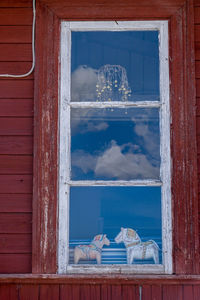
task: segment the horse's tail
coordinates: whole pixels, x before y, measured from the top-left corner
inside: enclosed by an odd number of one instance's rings
[[[154,244],[155,248],[156,247],[159,251],[160,249],[157,243],[153,240],[149,240],[150,243]]]

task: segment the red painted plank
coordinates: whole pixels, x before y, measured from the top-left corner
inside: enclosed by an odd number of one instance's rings
[[[32,167],[33,161],[32,156],[22,156],[4,155],[0,155],[0,174],[32,174]]]
[[[124,285],[123,283],[122,288],[122,300],[137,300],[136,295],[136,289],[134,285]]]
[[[109,285],[103,284],[101,287],[101,300],[111,300],[112,298],[112,296],[111,285]]]
[[[196,60],[200,60],[200,42],[195,42],[195,58]]]
[[[59,300],[59,285],[41,285],[40,288],[39,299],[37,300],[45,300],[43,299],[52,300]]]
[[[32,62],[25,62],[19,61],[21,62],[0,62],[0,74],[8,74],[21,75],[25,74],[29,72],[32,66]],[[33,73],[32,73],[28,76],[23,78],[24,80],[28,80],[33,79]]]
[[[0,135],[32,135],[33,133],[33,118],[5,118],[1,117],[0,120]]]
[[[31,271],[31,254],[0,254],[0,273],[6,273],[4,274],[13,273],[30,273]],[[0,299],[4,299],[5,298],[1,298],[0,296]],[[15,299],[14,297],[12,300]]]
[[[20,117],[25,117],[33,116],[33,99],[0,99],[0,116],[3,117],[11,116],[11,117],[15,116]]]
[[[143,285],[141,289],[142,299],[144,300],[148,300],[152,299],[152,289],[150,285]]]
[[[101,286],[99,285],[91,285],[90,288],[91,299],[93,300],[93,299],[97,300],[101,300]]]
[[[193,286],[191,285],[183,285],[183,300],[189,300],[193,299],[192,300],[194,299],[193,294]]]
[[[31,234],[0,234],[0,253],[8,253],[6,254],[13,253],[31,253],[32,238]]]
[[[0,284],[0,299],[5,300],[18,300],[18,286],[13,284]]]
[[[26,80],[16,79],[18,80],[13,79],[11,80],[0,80],[0,98],[4,99],[8,99],[12,98],[17,99],[15,98],[24,99],[29,98],[33,98],[33,84],[34,84],[33,80]]]
[[[81,285],[80,288],[80,298],[78,299],[82,300],[86,300],[84,299],[91,300],[92,300],[90,292],[90,285],[84,284],[85,285]]]
[[[30,194],[0,194],[0,212],[5,212],[9,213],[18,212],[32,212],[32,195]]]
[[[39,298],[39,285],[32,285],[26,284],[28,285],[21,285],[19,289],[19,300],[38,300]],[[49,299],[44,299],[47,300]]]
[[[199,300],[200,298],[200,285],[194,285],[193,288],[194,299],[192,300]]]
[[[1,32],[0,39],[0,43],[31,43],[32,41],[32,26],[1,26]]]
[[[32,25],[32,8],[0,8],[0,25]]]
[[[162,286],[160,285],[152,285],[152,300],[162,300]]]
[[[0,136],[0,154],[32,154],[33,152],[33,138],[30,136]]]
[[[31,233],[32,231],[31,225],[32,223],[32,215],[29,213],[0,213],[0,233]]]
[[[200,25],[195,25],[195,29],[194,27],[195,31],[195,42],[200,42]]]
[[[60,300],[79,300],[80,298],[80,285],[75,285],[71,284],[69,285],[60,285]]]
[[[31,44],[0,44],[0,54],[1,52],[0,61],[10,62],[8,61],[21,61],[23,62],[32,61],[32,49]]]
[[[0,7],[12,7],[10,8],[17,7],[32,7],[32,0],[17,0],[19,1],[13,0],[4,0],[6,1],[1,1],[0,3]]]
[[[195,76],[196,78],[200,78],[200,61],[196,61],[195,66]]]
[[[195,7],[200,6],[200,0],[192,0],[195,2],[193,2]]]
[[[195,7],[194,12],[194,22],[195,24],[199,24],[200,22],[200,7]]]
[[[200,97],[200,79],[196,79],[196,96],[199,97]]]
[[[0,190],[2,194],[15,193],[22,193],[27,194],[32,193],[32,181],[33,179],[31,175],[0,175]]]
[[[183,289],[182,285],[164,285],[163,288],[163,300],[183,300]]]
[[[111,297],[112,295],[111,299],[114,300],[121,300],[122,294],[122,289],[121,285],[112,285],[111,290]]]

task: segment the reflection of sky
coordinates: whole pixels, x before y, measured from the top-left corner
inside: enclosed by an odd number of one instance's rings
[[[112,241],[119,232],[121,227],[136,229],[142,241],[146,241],[150,239],[154,239],[159,243],[161,243],[161,191],[160,187],[71,187],[70,198],[70,241],[75,240],[92,240],[95,235],[105,233]],[[118,247],[116,243],[115,247]]]
[[[99,109],[91,108],[73,108],[71,117],[72,137],[71,143],[72,161],[72,180],[92,180],[99,179],[103,180],[107,179],[111,180],[152,179],[159,179],[160,158],[159,133],[159,113],[158,109],[146,108],[112,108]]]
[[[158,31],[125,31],[121,32],[72,32],[72,63],[71,67],[72,73],[72,101],[95,101],[97,97],[96,87],[98,70],[103,66],[108,65],[117,65],[125,69],[129,86],[132,92],[130,100],[158,100],[159,94],[159,62],[158,39]]]

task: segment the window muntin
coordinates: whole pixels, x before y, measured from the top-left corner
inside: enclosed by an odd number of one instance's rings
[[[162,248],[162,257],[159,265],[146,264],[141,268],[138,263],[130,266],[124,265],[117,266],[111,270],[118,272],[142,272],[170,273],[172,269],[171,258],[171,237],[170,166],[169,143],[169,97],[168,64],[167,22],[121,22],[117,23],[113,22],[65,22],[62,27],[61,80],[61,140],[60,163],[60,211],[59,234],[59,273],[82,271],[87,272],[95,271],[102,272],[106,271],[102,265],[97,267],[93,265],[93,268],[81,265],[67,265],[72,262],[69,260],[70,252],[67,246],[73,234],[73,226],[76,227],[74,213],[76,205],[80,199],[73,196],[76,191],[83,189],[82,191],[89,189],[98,192],[98,189],[103,190],[105,185],[107,190],[116,189],[123,186],[124,191],[129,189],[133,191],[141,186],[144,191],[152,188],[160,190],[161,197],[159,219],[162,214],[162,225],[159,230],[162,231],[162,241],[159,242]],[[160,74],[158,79],[160,97],[152,97],[152,93],[146,93],[135,95],[120,101],[120,96],[115,102],[116,92],[110,100],[106,101],[106,96],[102,99],[93,97],[94,92],[90,93],[90,98],[86,92],[80,93],[77,99],[73,94],[75,90],[73,80],[73,72],[80,68],[75,69],[73,59],[73,52],[70,51],[71,43],[71,36],[81,33],[86,34],[96,31],[108,31],[113,33],[117,33],[121,30],[120,34],[132,31],[136,33],[156,33],[159,38],[159,62],[156,63],[157,73],[159,65]],[[81,116],[84,124],[84,118],[90,110],[92,116],[100,117],[102,123],[102,112],[106,115],[114,111],[119,116],[131,115],[131,111],[136,111],[135,115],[144,115],[143,111],[150,112],[145,115],[158,115],[159,110],[160,119],[153,123],[157,129],[152,131],[154,141],[154,147],[156,155],[157,167],[160,166],[160,169],[156,176],[142,176],[134,177],[133,174],[126,178],[109,177],[95,178],[93,170],[87,174],[83,172],[75,176],[74,167],[78,161],[77,156],[75,160],[73,154],[74,149],[77,150],[74,141],[76,134],[73,123],[78,121],[76,119],[77,115],[80,123]],[[88,123],[79,128],[79,133],[86,131],[90,128],[102,128],[95,119],[89,116]],[[83,149],[79,153],[79,160],[85,161],[84,156],[80,154],[84,154]],[[141,121],[136,121],[138,128],[137,133],[141,132]],[[117,147],[115,142],[111,139],[111,146]],[[83,209],[83,216],[90,207],[85,206],[85,212]],[[69,65],[72,57],[72,69]],[[88,72],[88,67],[80,67],[84,69]],[[159,138],[158,132],[158,128],[161,129]],[[95,89],[99,88],[96,82]],[[70,126],[70,116],[71,118],[71,129]],[[67,228],[70,222],[70,229]],[[86,101],[83,102],[85,96]]]

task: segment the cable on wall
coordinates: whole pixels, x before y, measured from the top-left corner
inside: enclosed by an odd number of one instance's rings
[[[21,78],[29,76],[33,71],[35,66],[35,27],[36,15],[35,0],[33,0],[33,14],[32,31],[32,66],[31,68],[27,73],[19,75],[9,74],[0,74],[0,77],[6,77],[17,78]]]

